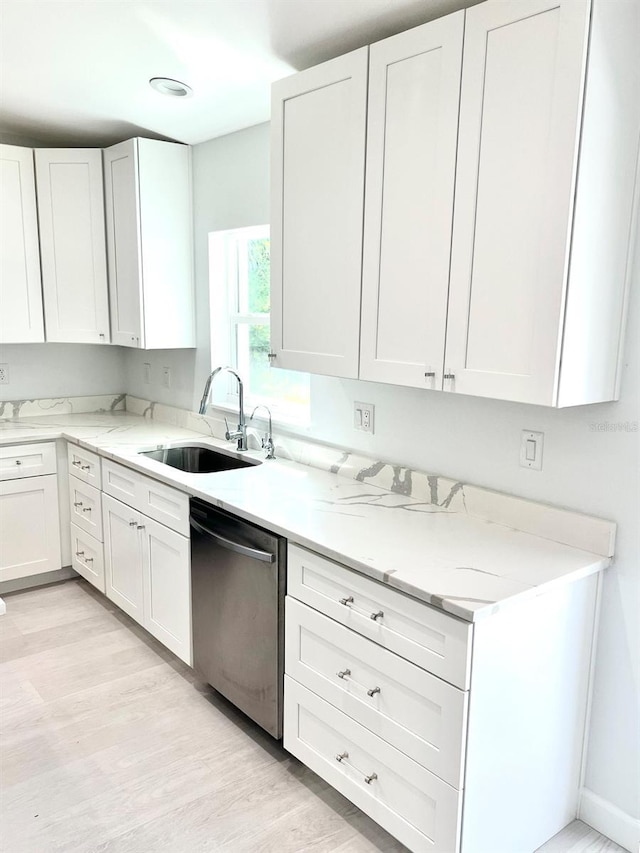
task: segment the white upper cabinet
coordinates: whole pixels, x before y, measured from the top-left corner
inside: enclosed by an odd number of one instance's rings
[[[44,342],[44,333],[34,171],[32,149],[0,144],[0,343]]]
[[[190,147],[178,144],[138,138],[118,144],[104,151],[106,218],[112,340],[114,344],[145,349],[195,347],[194,288],[193,276]]]
[[[273,337],[276,366],[548,406],[564,407],[617,399],[633,245],[637,231],[640,76],[638,72],[639,6],[631,0],[491,0],[370,46],[367,133],[354,132],[367,102],[361,78],[341,63],[366,62],[363,49],[275,84],[273,146]],[[366,150],[361,325],[357,321],[361,167],[354,149]],[[359,372],[353,351],[359,333]],[[349,170],[347,148],[358,166]],[[339,105],[329,100],[338,92],[344,96]]]
[[[370,49],[363,276],[360,375],[362,379],[431,388],[441,388],[446,321],[464,19],[462,11],[372,45]]]
[[[35,153],[45,318],[47,341],[60,342],[109,343],[109,318],[106,261],[102,165],[102,149],[36,149]]]
[[[637,68],[638,13],[631,3],[579,0],[491,0],[467,10],[466,17],[449,309],[447,330],[445,390],[549,406],[574,405],[616,399],[618,354],[622,339],[628,251],[638,133],[640,95]]]
[[[272,125],[271,326],[273,362],[275,366],[343,377],[358,377],[358,367],[365,153],[367,65],[367,47],[275,83],[272,92]]]

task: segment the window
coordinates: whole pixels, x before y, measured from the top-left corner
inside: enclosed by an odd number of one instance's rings
[[[209,235],[212,369],[222,364],[232,366],[244,380],[247,415],[259,402],[268,405],[276,419],[303,423],[309,420],[309,374],[271,367],[268,356],[270,349],[270,242],[268,225],[213,233]],[[212,404],[237,406],[237,385],[231,377],[227,383],[221,377],[214,382]]]

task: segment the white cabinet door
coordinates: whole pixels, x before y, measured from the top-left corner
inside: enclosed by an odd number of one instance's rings
[[[444,354],[452,222],[464,16],[464,12],[459,12],[372,45],[370,52],[360,374],[362,379],[427,388],[441,388]]]
[[[163,644],[190,666],[192,662],[191,643],[191,596],[189,539],[142,515],[140,523],[143,527],[143,569],[144,627]]]
[[[190,147],[182,145],[149,139],[132,139],[104,150],[104,165],[108,261],[111,307],[112,341],[118,345],[141,348],[174,348],[195,346],[195,334]]]
[[[0,343],[44,342],[44,330],[34,172],[32,149],[0,144]]]
[[[271,316],[273,365],[341,377],[358,377],[366,107],[366,97],[368,48],[363,48],[278,82],[272,88],[272,143]]]
[[[105,589],[107,597],[139,623],[144,625],[143,602],[142,542],[143,536],[141,514],[107,495],[103,494],[103,517],[105,560]]]
[[[139,215],[138,165],[135,140],[129,140],[104,150],[105,201],[111,313],[112,342],[118,346],[143,347],[140,228]]]
[[[0,481],[0,581],[6,581],[61,569],[61,559],[57,478],[55,474]]]
[[[558,378],[566,280],[589,19],[589,0],[490,0],[467,10],[465,31],[450,292],[445,365],[445,390],[553,406]]]
[[[109,328],[102,167],[102,153],[100,149],[36,149],[35,154],[46,331],[47,341],[61,342],[109,343]]]

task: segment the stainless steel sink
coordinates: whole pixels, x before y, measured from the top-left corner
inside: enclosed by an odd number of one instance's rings
[[[260,461],[248,458],[240,458],[224,451],[201,445],[188,445],[184,446],[165,446],[145,451],[139,451],[139,455],[143,455],[174,468],[191,473],[210,473],[250,467],[261,465]]]

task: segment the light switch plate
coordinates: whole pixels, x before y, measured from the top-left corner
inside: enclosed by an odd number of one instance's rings
[[[374,433],[374,413],[375,407],[373,404],[369,404],[355,401],[354,406],[354,428],[358,430],[370,433]]]
[[[161,382],[164,387],[169,388],[171,387],[171,369],[166,366],[162,368],[162,378]]]
[[[143,380],[144,384],[150,384],[151,380],[151,367],[150,363],[143,363]]]
[[[520,466],[534,470],[541,470],[543,453],[544,433],[527,430],[523,430],[521,434],[520,455]]]
[[[10,385],[9,372],[9,366],[6,362],[0,365],[0,385]]]

